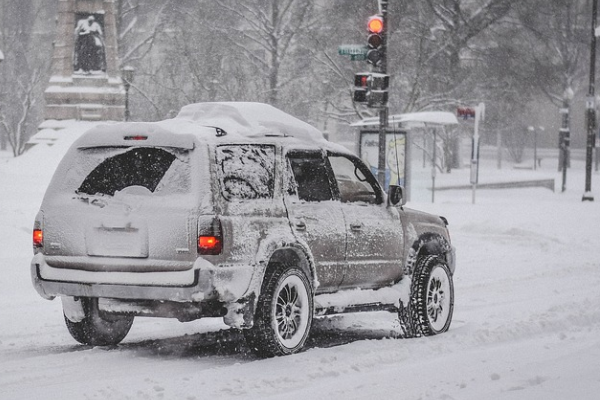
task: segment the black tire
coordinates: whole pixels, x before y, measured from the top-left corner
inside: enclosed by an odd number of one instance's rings
[[[402,331],[401,336],[405,338],[436,335],[448,331],[452,320],[454,304],[454,289],[452,275],[446,263],[438,256],[427,256],[420,259],[417,263],[412,278],[410,303],[406,305],[401,304],[399,311],[399,319]]]
[[[304,272],[300,269],[279,264],[269,271],[265,277],[257,304],[253,327],[243,331],[247,343],[254,353],[261,357],[269,357],[293,354],[302,349],[308,337],[312,324],[314,308],[313,290],[312,285]]]
[[[132,325],[134,318],[133,316],[119,315],[109,315],[101,312],[98,307],[98,298],[80,298],[85,316],[83,320],[76,322],[70,320],[65,316],[64,318],[69,332],[73,338],[81,344],[97,346],[106,346],[115,345],[121,342],[128,333]]]

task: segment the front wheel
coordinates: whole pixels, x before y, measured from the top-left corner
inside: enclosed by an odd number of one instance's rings
[[[410,303],[400,307],[399,318],[403,332],[403,337],[430,336],[446,332],[449,328],[452,320],[454,304],[454,289],[452,275],[446,263],[439,256],[427,256],[420,259],[417,264],[412,277]]]
[[[131,328],[134,318],[133,316],[123,315],[114,315],[103,313],[98,309],[98,298],[81,298],[82,305],[85,317],[80,321],[72,321],[65,315],[64,319],[69,332],[74,339],[80,343],[88,345],[101,346],[115,345],[121,342],[125,337]]]
[[[292,354],[301,350],[307,340],[312,323],[314,307],[312,285],[303,271],[295,267],[287,267],[283,265],[279,265],[266,275],[258,301],[253,327],[243,332],[250,348],[258,355],[262,357],[268,357]]]

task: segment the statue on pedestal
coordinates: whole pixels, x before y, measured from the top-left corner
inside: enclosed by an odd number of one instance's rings
[[[74,72],[77,73],[89,74],[93,72],[106,72],[105,46],[102,26],[100,24],[92,14],[85,18],[79,19],[75,31]]]
[[[119,69],[116,16],[116,4],[118,0],[55,0],[58,6],[58,12],[50,78],[48,86],[44,93],[45,107],[44,114],[45,120],[58,120],[117,121],[123,120],[125,115],[125,91]]]

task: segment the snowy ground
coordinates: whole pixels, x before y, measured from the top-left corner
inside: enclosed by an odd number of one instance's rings
[[[583,164],[575,161],[568,175],[568,192],[562,193],[545,189],[479,190],[473,206],[470,190],[436,192],[436,203],[431,205],[429,170],[415,164],[413,198],[409,206],[445,215],[449,219],[453,241],[459,253],[455,279],[456,299],[454,322],[449,332],[437,337],[407,340],[390,339],[395,327],[393,314],[381,313],[347,315],[318,320],[307,351],[293,356],[264,360],[251,356],[237,332],[221,331],[224,327],[218,320],[205,320],[182,324],[171,320],[137,319],[124,343],[114,348],[92,348],[76,344],[69,335],[63,323],[60,302],[42,300],[31,286],[29,275],[32,223],[49,179],[68,141],[50,148],[39,146],[17,160],[0,153],[0,370],[0,400],[35,399],[265,399],[475,399],[600,399],[600,174],[594,173],[592,186],[597,201],[581,203],[584,186]],[[512,170],[506,161],[500,172],[492,161],[483,164],[480,181],[554,178],[561,187],[555,160],[544,160],[542,171]],[[468,184],[468,169],[437,175],[436,185]],[[73,126],[72,135],[81,129]]]

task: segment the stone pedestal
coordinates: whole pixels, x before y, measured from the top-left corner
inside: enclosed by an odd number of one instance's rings
[[[58,0],[59,9],[51,68],[51,78],[44,95],[46,103],[45,112],[45,120],[63,120],[67,119],[86,120],[123,120],[125,108],[125,93],[118,67],[117,34],[115,12],[115,0]],[[94,60],[90,70],[83,70],[81,66],[81,45],[77,46],[77,41],[80,37],[76,32],[77,27],[81,33],[80,25],[87,19],[99,26],[96,42],[102,53],[102,62]]]

